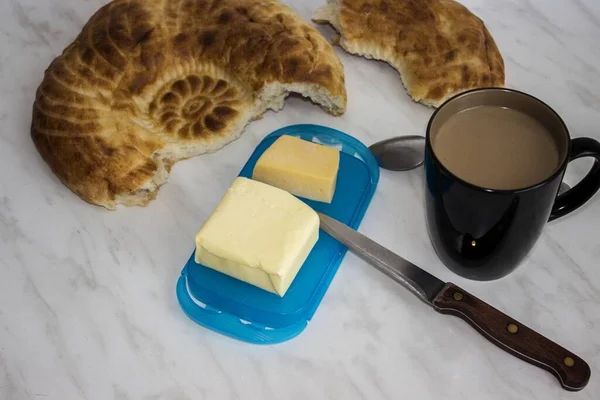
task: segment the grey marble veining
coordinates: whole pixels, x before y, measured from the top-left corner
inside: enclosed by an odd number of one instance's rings
[[[137,399],[346,399],[596,399],[600,398],[600,236],[600,197],[566,218],[548,225],[532,253],[515,273],[491,284],[461,280],[443,267],[431,247],[424,224],[422,170],[400,173],[382,171],[379,187],[360,231],[445,280],[451,280],[582,356],[592,367],[592,380],[585,390],[574,395],[561,389],[554,377],[497,349],[460,320],[432,312],[418,299],[352,255],[347,256],[313,320],[300,336],[281,345],[260,347],[234,341],[197,326],[180,311],[174,292],[175,281],[193,248],[193,236],[262,137],[281,126],[297,123],[324,124],[350,133],[367,144],[395,135],[422,133],[432,110],[409,100],[395,71],[385,63],[370,61],[337,50],[345,66],[349,102],[346,115],[334,119],[315,106],[294,96],[283,109],[249,125],[242,138],[216,153],[178,163],[156,201],[148,207],[109,212],[83,202],[60,184],[38,155],[28,134],[35,90],[47,65],[76,35],[90,15],[105,2],[101,0],[5,0],[0,3],[0,399]],[[541,97],[562,115],[574,136],[600,137],[600,3],[595,0],[467,0],[463,1],[487,23],[506,61],[507,85]],[[579,161],[569,167],[565,180],[574,184],[589,169],[589,162]],[[306,19],[322,0],[289,2]],[[332,29],[319,27],[329,37]]]

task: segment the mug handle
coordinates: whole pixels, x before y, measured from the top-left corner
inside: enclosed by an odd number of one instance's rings
[[[584,178],[576,185],[569,190],[557,196],[550,215],[549,222],[563,216],[564,216],[580,207],[592,197],[600,188],[600,142],[590,138],[582,137],[571,140],[571,151],[569,157],[569,162],[584,157],[591,157],[595,158],[593,166]]]

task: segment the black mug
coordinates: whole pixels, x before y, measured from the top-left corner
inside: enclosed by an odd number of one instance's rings
[[[425,157],[426,195],[426,211],[429,234],[436,252],[442,261],[450,270],[466,278],[478,280],[493,280],[505,276],[514,270],[533,247],[547,222],[563,216],[578,208],[593,196],[600,187],[600,143],[590,138],[570,138],[566,125],[555,111],[538,99],[522,92],[503,88],[483,88],[461,93],[448,100],[435,111],[427,125]],[[560,166],[551,176],[531,186],[514,190],[493,190],[471,184],[450,172],[435,155],[432,145],[432,138],[447,119],[456,113],[479,106],[495,106],[517,110],[526,114],[538,121],[552,134],[558,147],[560,156]],[[581,182],[566,192],[557,194],[568,163],[582,157],[594,157],[595,161],[591,169]]]

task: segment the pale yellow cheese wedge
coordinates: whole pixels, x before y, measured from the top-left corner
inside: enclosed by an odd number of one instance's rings
[[[303,140],[297,137],[283,135],[276,140],[261,156],[255,165],[252,178],[257,180],[285,190],[295,195],[308,199],[324,202],[331,203],[335,191],[340,155],[338,149]]]
[[[213,212],[195,237],[196,247],[195,258],[196,262],[283,297],[318,239],[319,225],[319,218],[315,211],[288,192],[266,184],[245,178],[240,177],[235,180]]]

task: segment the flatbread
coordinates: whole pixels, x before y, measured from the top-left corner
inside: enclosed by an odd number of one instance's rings
[[[275,0],[115,0],[97,11],[86,24],[76,39],[51,63],[37,92],[33,110],[31,134],[38,151],[63,183],[86,201],[112,209],[118,205],[147,205],[166,180],[171,167],[176,161],[219,149],[239,136],[248,122],[259,117],[268,109],[281,110],[288,92],[297,92],[310,98],[333,115],[345,112],[346,102],[343,67],[331,46],[319,32],[286,6]]]
[[[331,24],[341,35],[336,40],[342,48],[350,53],[387,62],[400,72],[401,78],[411,97],[416,101],[436,107],[455,94],[473,88],[504,85],[504,63],[498,48],[483,22],[464,6],[452,0],[329,0],[328,4],[318,9],[313,16],[314,22]]]

